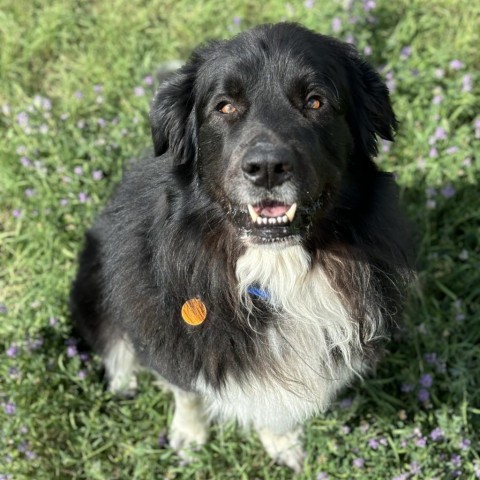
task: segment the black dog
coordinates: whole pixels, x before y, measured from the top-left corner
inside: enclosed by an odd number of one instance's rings
[[[117,392],[135,388],[135,372],[140,366],[154,371],[168,383],[175,394],[176,406],[169,442],[177,451],[206,441],[209,418],[233,418],[243,425],[255,427],[270,456],[296,470],[301,470],[300,425],[305,419],[327,408],[337,392],[371,367],[381,352],[381,339],[388,335],[401,310],[404,288],[410,277],[408,231],[398,210],[396,189],[392,175],[379,172],[372,160],[377,151],[376,135],[391,141],[396,124],[387,89],[379,76],[350,45],[291,24],[263,25],[225,42],[213,42],[196,50],[188,61],[155,95],[151,115],[155,155],[134,165],[87,236],[71,298],[72,316],[82,335],[104,359],[110,390]]]

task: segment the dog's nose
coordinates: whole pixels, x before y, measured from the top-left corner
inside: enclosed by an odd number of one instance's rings
[[[292,177],[294,164],[292,156],[288,150],[279,148],[273,148],[267,144],[258,144],[247,152],[243,158],[241,167],[245,177],[247,179],[255,185],[265,187],[269,189],[282,184]]]

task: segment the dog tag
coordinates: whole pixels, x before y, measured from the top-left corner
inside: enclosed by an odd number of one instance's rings
[[[199,325],[205,321],[207,314],[207,310],[205,305],[199,298],[194,298],[189,300],[184,303],[181,310],[181,314],[183,319],[187,324],[195,326]]]

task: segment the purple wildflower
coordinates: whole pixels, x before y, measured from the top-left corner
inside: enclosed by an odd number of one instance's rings
[[[369,447],[375,450],[378,449],[379,445],[379,442],[375,439],[370,439],[368,442]]]
[[[233,24],[239,26],[241,24],[242,18],[239,16],[234,16],[233,19]]]
[[[24,128],[28,127],[29,121],[29,117],[27,113],[25,112],[21,112],[17,115],[16,120],[17,118],[17,123],[23,128]]]
[[[78,195],[78,198],[81,203],[86,203],[88,199],[88,195],[84,192],[80,192]]]
[[[82,380],[86,378],[87,376],[87,371],[83,369],[78,372],[78,378]]]
[[[103,86],[100,84],[95,84],[93,87],[93,91],[96,93],[101,93],[103,90]]]
[[[372,47],[368,45],[366,46],[365,47],[363,51],[364,55],[369,56],[372,54]]]
[[[450,198],[454,196],[456,192],[455,188],[450,184],[447,185],[441,189],[441,193],[444,198]]]
[[[64,198],[62,199],[61,199],[59,203],[60,203],[61,206],[65,206],[69,204],[69,200]]]
[[[468,450],[471,444],[471,441],[468,439],[462,439],[460,442],[459,446],[461,449],[462,450]]]
[[[463,68],[464,64],[459,60],[457,59],[455,59],[451,61],[449,65],[451,69],[455,70],[459,70]]]
[[[341,409],[347,409],[351,408],[352,404],[353,404],[353,400],[350,398],[345,398],[341,400],[339,404]]]
[[[0,303],[0,314],[6,314],[8,311],[7,307],[4,303]]]
[[[79,357],[81,361],[86,363],[87,362],[90,360],[90,357],[88,353],[83,352],[79,354]]]
[[[423,403],[425,403],[429,401],[430,396],[428,390],[427,390],[423,388],[419,390],[417,395],[419,400]]]
[[[22,212],[20,209],[16,209],[12,211],[12,216],[15,218],[19,218],[21,216]]]
[[[141,86],[137,86],[134,88],[134,92],[135,96],[140,97],[145,95],[145,89]]]
[[[25,188],[24,195],[29,198],[35,195],[35,190],[34,190],[31,188],[27,188],[26,190]]]
[[[102,129],[106,124],[106,123],[105,119],[101,118],[97,119],[97,123]]]
[[[341,31],[342,25],[341,19],[337,17],[334,17],[331,24],[333,33],[337,33]]]
[[[450,460],[452,464],[456,467],[460,467],[462,463],[461,456],[457,454],[453,454],[455,455],[452,455]]]
[[[456,146],[452,146],[446,149],[446,151],[447,154],[453,154],[458,152],[459,150],[460,149]]]
[[[26,348],[31,352],[38,350],[42,347],[44,343],[44,339],[41,337],[37,337],[39,338],[28,340],[26,343]]]
[[[49,320],[49,325],[52,326],[52,327],[57,325],[58,321],[55,317],[50,317]]]
[[[95,170],[94,172],[93,170],[92,176],[93,180],[98,181],[102,179],[103,179],[103,172],[100,170]]]
[[[409,477],[409,473],[401,473],[401,474],[393,478],[392,480],[407,480]]]
[[[425,374],[421,376],[419,383],[422,387],[429,388],[432,386],[433,380],[431,375],[429,374]]]
[[[25,167],[30,167],[32,166],[32,162],[26,157],[24,156],[20,158],[20,163]]]
[[[314,5],[315,1],[313,0],[305,0],[304,4],[305,8],[310,9],[314,7]]]
[[[360,469],[364,467],[365,460],[363,458],[359,457],[360,458],[355,458],[353,461],[353,466]]]
[[[401,387],[401,391],[404,393],[408,393],[412,391],[414,387],[413,386],[412,384],[408,383],[402,383]]]
[[[329,479],[329,475],[325,472],[319,472],[317,475],[316,480],[327,480]]]
[[[432,102],[435,105],[439,105],[443,100],[443,96],[439,94],[438,94],[434,96]]]
[[[416,446],[420,447],[422,448],[426,446],[427,441],[426,437],[420,437],[422,438],[418,438],[415,442]]]
[[[434,72],[435,77],[439,79],[444,77],[445,73],[446,72],[442,69],[440,68],[436,68]]]
[[[74,173],[79,176],[83,175],[84,171],[82,167],[80,166],[76,166],[74,169]]]
[[[433,137],[435,141],[440,140],[446,139],[447,138],[447,134],[445,129],[442,127],[437,127],[434,133],[434,135]]]
[[[369,12],[374,9],[375,9],[376,5],[376,2],[373,0],[369,0],[365,1],[363,6],[365,12]]]
[[[425,353],[424,355],[424,359],[427,363],[432,365],[437,363],[437,354],[433,352],[431,353]]]
[[[430,158],[434,158],[438,157],[438,150],[434,147],[432,148],[431,148],[429,152],[429,156]]]
[[[143,80],[145,84],[150,86],[154,83],[152,75],[146,75]]]
[[[83,99],[84,96],[82,92],[78,90],[74,94],[75,98],[79,100]]]
[[[402,48],[400,56],[402,57],[400,58],[406,59],[410,57],[412,52],[412,47],[410,46],[406,46]]]
[[[6,351],[6,355],[11,358],[15,358],[17,355],[19,351],[18,347],[16,345],[12,344]]]
[[[9,377],[13,379],[16,379],[20,377],[20,372],[18,368],[16,367],[10,367],[8,370]]]
[[[15,415],[16,413],[16,404],[13,402],[6,402],[8,403],[4,404],[4,410],[5,414],[10,415]]]
[[[444,439],[444,432],[438,427],[436,427],[430,434],[430,438],[434,441],[440,441]]]
[[[78,348],[74,345],[69,345],[67,348],[67,356],[70,358],[72,358],[76,356],[78,352],[77,349]]]
[[[347,435],[351,432],[351,428],[347,425],[343,425],[345,426],[342,426],[342,433],[346,435]]]
[[[421,469],[420,465],[416,462],[415,461],[410,464],[410,472],[415,475],[419,474],[421,470]]]

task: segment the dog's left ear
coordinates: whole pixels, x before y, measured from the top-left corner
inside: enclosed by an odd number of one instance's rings
[[[348,61],[347,70],[351,95],[348,119],[356,144],[356,148],[360,147],[363,153],[373,158],[377,153],[377,135],[383,139],[392,141],[398,124],[391,105],[388,88],[377,72],[360,56],[355,48],[349,45],[347,55]]]
[[[150,117],[152,134],[155,156],[159,156],[169,151],[172,155],[174,164],[186,163],[194,157],[196,149],[196,124],[194,108],[194,85],[197,68],[196,62],[189,62],[182,67],[168,80],[161,85],[154,97],[151,108]]]

